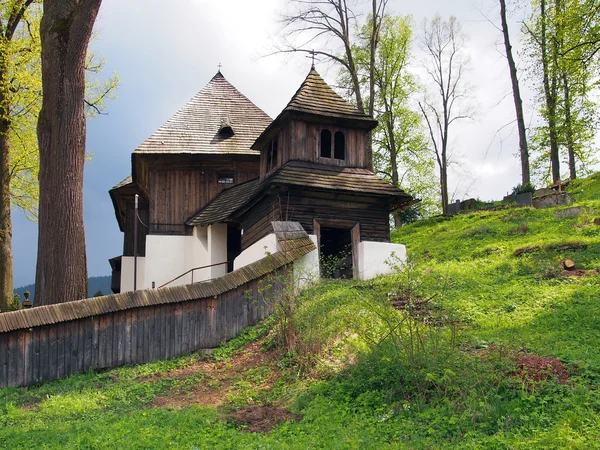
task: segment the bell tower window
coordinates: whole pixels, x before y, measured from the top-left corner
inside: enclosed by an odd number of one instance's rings
[[[345,134],[341,131],[336,131],[332,137],[332,132],[328,129],[322,129],[320,136],[320,157],[324,158],[332,159],[344,161],[346,158]]]
[[[328,129],[324,129],[321,131],[320,148],[320,156],[323,158],[331,158],[331,133]]]
[[[345,137],[343,133],[337,130],[334,137],[334,158],[340,160],[345,160]]]
[[[278,143],[276,138],[270,144],[267,150],[266,167],[266,171],[267,173],[278,166]]]

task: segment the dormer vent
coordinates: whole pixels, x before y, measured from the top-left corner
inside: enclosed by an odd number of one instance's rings
[[[221,122],[219,130],[219,134],[223,137],[230,137],[234,135],[235,134],[234,132],[230,121],[229,118],[224,118]]]

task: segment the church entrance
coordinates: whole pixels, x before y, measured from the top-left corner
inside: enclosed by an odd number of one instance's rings
[[[353,278],[353,260],[352,235],[350,229],[320,227],[320,260],[321,276],[324,278],[338,278],[349,279]]]
[[[241,230],[237,226],[233,226],[229,224],[227,226],[227,259],[228,263],[227,272],[233,272],[234,259],[241,253]]]

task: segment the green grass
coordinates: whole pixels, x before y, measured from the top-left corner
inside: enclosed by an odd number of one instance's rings
[[[187,368],[204,357],[195,354],[156,363],[79,375],[37,386],[0,390],[0,448],[406,448],[557,448],[600,448],[600,280],[592,270],[600,267],[600,227],[592,223],[600,214],[600,174],[570,184],[569,190],[576,204],[584,208],[578,216],[565,218],[555,213],[568,207],[541,210],[518,208],[460,215],[451,219],[431,218],[392,232],[392,241],[406,244],[412,262],[409,271],[367,282],[338,281],[320,284],[298,296],[294,317],[297,340],[296,351],[282,354],[277,363],[281,374],[267,392],[257,388],[270,377],[270,368],[258,367],[232,377],[226,403],[217,407],[192,406],[179,409],[153,406],[157,396],[190,391],[196,386],[220,383],[202,371],[182,378],[168,376],[170,370]],[[281,424],[267,434],[247,433],[226,420],[229,411],[246,405],[267,403],[284,406],[304,416],[300,422]],[[514,375],[520,370],[511,355],[520,350],[532,355],[558,358],[571,370],[568,384],[560,384],[553,378],[539,382]],[[271,331],[263,345],[270,349],[280,341],[277,313],[267,322],[244,333],[213,353],[212,359],[227,364],[240,355],[245,345]],[[394,298],[430,299],[431,320],[441,320],[445,326],[423,325],[417,313],[402,313],[389,306]],[[562,271],[561,262],[568,257],[589,274],[572,278]]]

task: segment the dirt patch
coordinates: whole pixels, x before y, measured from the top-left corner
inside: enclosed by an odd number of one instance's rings
[[[566,384],[570,378],[570,374],[568,369],[559,359],[550,357],[543,357],[523,351],[511,353],[510,358],[518,365],[513,375],[522,380],[530,387],[534,383],[549,380],[554,378],[560,384]]]
[[[588,244],[584,242],[576,242],[567,242],[563,243],[551,244],[543,246],[539,245],[534,245],[521,247],[516,249],[513,254],[517,257],[521,256],[525,254],[533,253],[543,251],[553,251],[562,252],[574,250],[582,250],[587,248]]]
[[[569,277],[567,276],[576,277],[581,277],[586,276],[597,275],[600,273],[600,269],[588,269],[590,270],[582,269],[574,269],[570,270],[564,270],[563,275]]]
[[[234,391],[234,383],[238,380],[244,379],[247,372],[258,367],[266,367],[269,375],[254,387],[261,392],[270,390],[279,377],[280,372],[276,365],[277,355],[274,351],[265,352],[260,349],[264,338],[250,344],[227,361],[218,362],[208,359],[199,361],[185,368],[159,373],[139,379],[144,382],[156,382],[162,379],[177,380],[176,386],[157,396],[151,405],[156,407],[183,408],[195,405],[208,406],[217,406],[227,402],[228,395]]]
[[[301,421],[303,416],[293,413],[286,409],[273,406],[260,406],[256,405],[241,409],[233,412],[229,415],[229,419],[236,424],[243,427],[242,430],[247,432],[266,433],[270,431],[279,423],[287,421]]]

